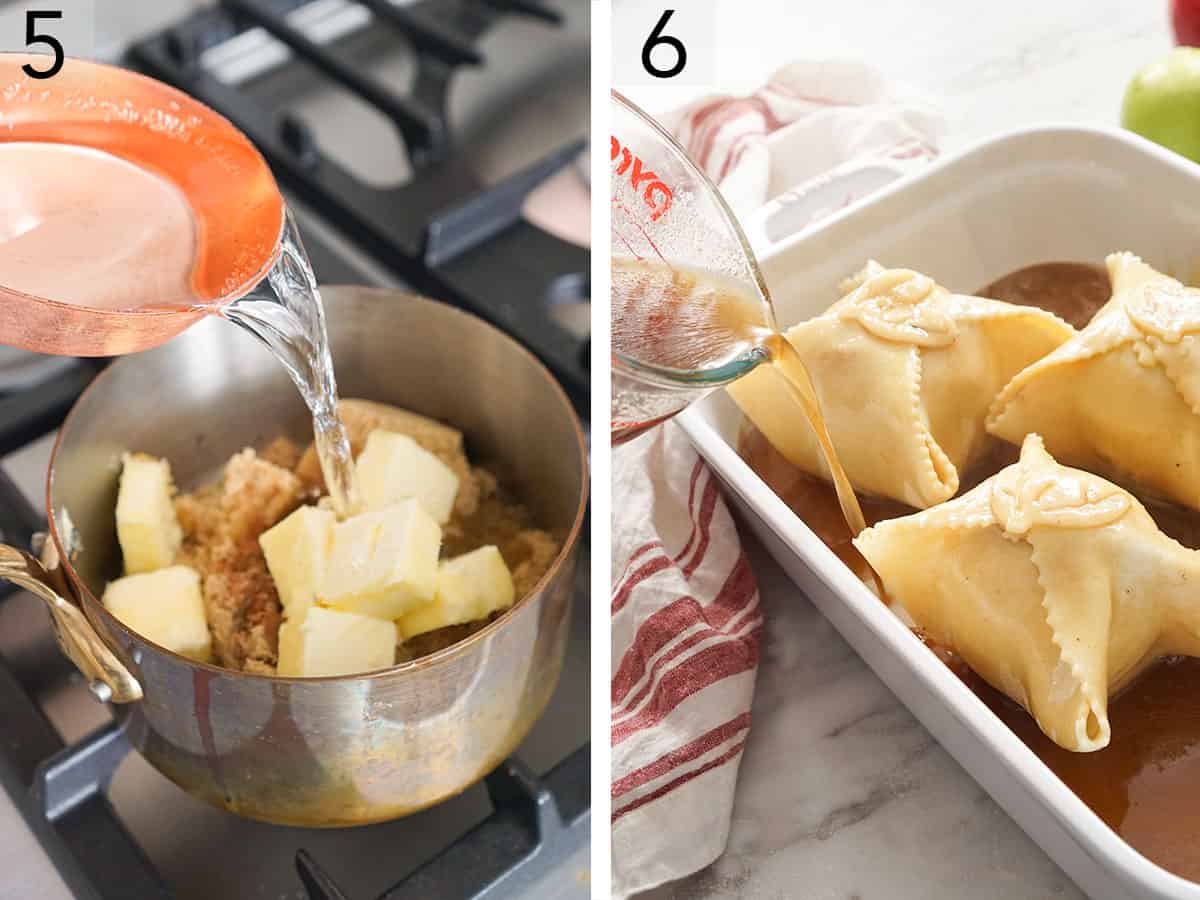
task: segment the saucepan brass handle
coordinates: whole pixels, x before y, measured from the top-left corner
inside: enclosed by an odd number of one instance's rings
[[[98,635],[79,607],[62,596],[47,568],[29,553],[6,545],[0,545],[0,578],[10,581],[40,598],[47,606],[60,647],[85,677],[90,680],[94,695],[113,703],[127,703],[141,700],[144,692],[137,680]]]

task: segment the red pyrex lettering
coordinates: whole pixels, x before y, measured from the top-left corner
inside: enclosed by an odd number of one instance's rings
[[[611,161],[620,160],[615,170],[617,175],[623,175],[630,171],[630,182],[635,191],[640,191],[646,185],[642,195],[645,202],[651,209],[651,221],[656,221],[670,208],[673,198],[673,191],[653,171],[644,169],[642,160],[634,155],[613,136],[611,140]]]

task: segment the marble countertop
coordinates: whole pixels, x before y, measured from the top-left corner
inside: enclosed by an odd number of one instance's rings
[[[847,645],[752,538],[747,545],[761,589],[767,626],[753,712],[726,852],[710,869],[643,895],[641,900],[696,900],[702,898],[841,900],[1080,898],[1082,893],[931,737]],[[773,67],[791,58],[854,57],[870,59],[889,75],[912,84],[945,113],[949,126],[944,151],[1014,127],[1048,120],[1116,123],[1124,86],[1136,68],[1170,47],[1167,0],[932,0],[907,5],[845,0],[834,4],[788,0],[717,0],[722,49],[717,61],[720,91],[752,90]],[[653,111],[671,107],[697,93],[694,89],[657,87],[628,90],[633,98]],[[747,6],[765,11],[748,18]]]

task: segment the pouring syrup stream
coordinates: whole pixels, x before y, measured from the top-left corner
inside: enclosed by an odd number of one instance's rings
[[[778,329],[769,300],[761,299],[739,281],[710,272],[669,265],[662,261],[615,257],[612,262],[612,337],[614,349],[628,357],[663,368],[686,372],[713,371],[753,355],[770,362],[796,401],[814,431],[827,464],[845,520],[855,536],[866,527],[862,509],[830,439],[816,389],[801,357]],[[654,425],[657,421],[613,424],[614,443],[619,443]]]

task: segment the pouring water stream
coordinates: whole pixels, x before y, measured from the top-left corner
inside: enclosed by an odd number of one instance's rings
[[[338,518],[344,519],[361,510],[362,504],[348,434],[337,413],[337,387],[328,340],[323,304],[311,264],[301,242],[291,210],[286,212],[278,259],[265,280],[246,296],[218,309],[221,316],[249,332],[266,345],[288,372],[312,414],[315,447],[328,492]]]

